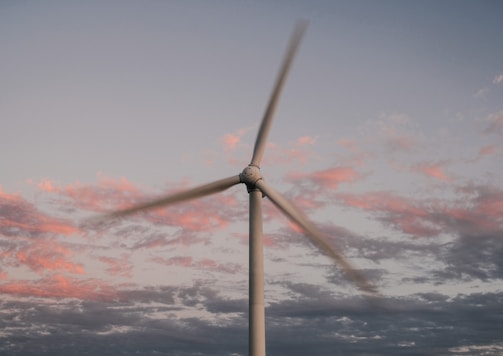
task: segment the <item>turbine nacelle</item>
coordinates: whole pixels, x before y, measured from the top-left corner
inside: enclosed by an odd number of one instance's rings
[[[255,185],[259,180],[263,179],[262,175],[261,174],[260,169],[257,165],[249,164],[239,175],[242,184],[243,183],[247,185],[248,191],[255,189]]]

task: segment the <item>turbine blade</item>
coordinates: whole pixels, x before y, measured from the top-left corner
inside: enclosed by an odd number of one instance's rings
[[[282,65],[273,91],[267,107],[258,132],[251,162],[252,165],[259,166],[264,152],[268,134],[270,129],[274,114],[281,91],[293,59],[307,26],[307,21],[303,20],[298,20],[288,46],[286,54]]]
[[[97,218],[91,219],[84,225],[95,225],[108,220],[118,218],[125,217],[137,213],[137,212],[151,210],[181,202],[195,199],[223,191],[241,182],[239,175],[237,175],[193,188],[185,191],[180,192],[161,198],[148,202],[136,205],[129,208],[113,212]]]
[[[336,262],[344,271],[349,278],[363,291],[372,295],[376,295],[378,290],[356,269],[351,264],[342,254],[340,251],[328,243],[321,232],[305,217],[303,213],[284,197],[264,182],[263,180],[260,180],[254,185],[259,189],[292,221],[304,230],[306,234],[314,245],[324,252]]]

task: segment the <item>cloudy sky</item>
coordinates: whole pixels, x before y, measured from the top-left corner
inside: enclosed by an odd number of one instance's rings
[[[249,163],[255,136],[289,37],[297,17],[309,20],[309,27],[285,87],[261,167],[266,181],[294,202],[384,295],[379,305],[370,304],[331,260],[322,254],[264,198],[265,280],[267,352],[271,355],[399,355],[416,354],[463,355],[503,353],[503,61],[502,1],[111,1],[0,1],[0,354],[100,355],[245,355],[247,351],[248,252],[247,191],[241,184],[215,196],[90,228],[80,226],[86,218],[238,173]]]

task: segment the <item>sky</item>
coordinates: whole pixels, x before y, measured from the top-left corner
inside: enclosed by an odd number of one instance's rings
[[[0,1],[0,319],[0,355],[243,355],[247,354],[248,264],[248,196],[242,184],[214,196],[91,227],[81,225],[88,218],[239,173],[250,162],[255,136],[296,19],[307,19],[310,24],[283,91],[261,167],[265,180],[300,208],[327,237],[376,287],[382,296],[379,304],[370,303],[345,275],[266,199],[264,203],[266,345],[268,355],[497,355],[503,353],[503,111],[503,3],[499,1],[221,1]]]

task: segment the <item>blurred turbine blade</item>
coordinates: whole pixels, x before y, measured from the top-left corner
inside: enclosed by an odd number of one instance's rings
[[[296,52],[307,26],[307,21],[303,20],[298,20],[288,46],[286,54],[280,71],[273,91],[258,132],[251,162],[252,165],[259,166],[265,149],[268,134],[270,129],[274,114],[281,91],[290,67]]]
[[[305,217],[303,213],[284,197],[273,189],[262,180],[260,180],[254,185],[259,189],[292,221],[303,229],[314,245],[331,257],[344,271],[351,281],[352,280],[358,288],[365,292],[375,296],[378,292],[363,275],[356,269],[350,263],[339,251],[328,243],[321,232]]]
[[[180,192],[158,199],[148,202],[136,205],[126,209],[117,211],[98,217],[88,220],[84,225],[86,226],[99,224],[111,219],[125,217],[134,214],[138,212],[151,210],[178,203],[184,201],[196,199],[202,197],[223,191],[241,182],[239,175],[237,175],[200,186],[195,188]]]

